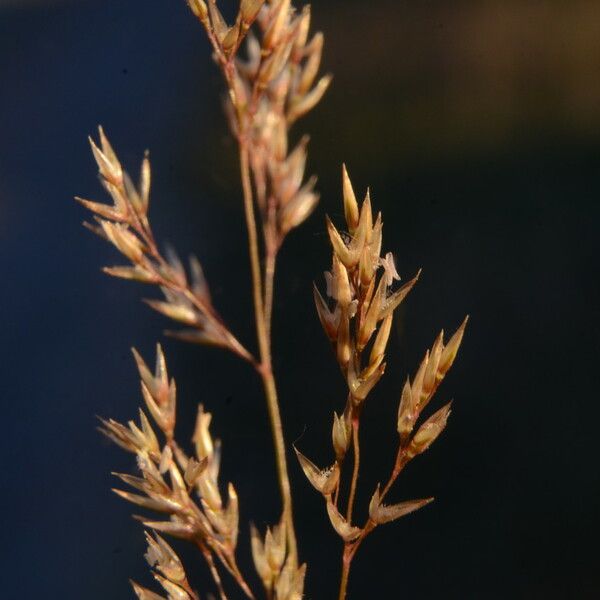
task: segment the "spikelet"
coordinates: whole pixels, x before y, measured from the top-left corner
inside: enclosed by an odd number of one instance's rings
[[[436,339],[430,351],[427,352],[417,371],[412,383],[408,379],[403,389],[399,406],[397,427],[403,446],[407,443],[409,437],[420,414],[430,401],[450,368],[456,356],[464,335],[465,328],[468,321],[467,316],[446,346],[444,343],[443,330]]]
[[[273,597],[279,600],[302,600],[304,587],[304,578],[306,570],[306,565],[297,566],[293,559],[287,552],[287,542],[285,525],[282,520],[272,528],[267,528],[264,540],[254,525],[251,525],[251,549],[255,568],[262,582],[268,597]]]
[[[381,503],[380,490],[378,486],[370,501],[369,508],[369,516],[372,521],[378,525],[384,524],[396,520],[413,512],[425,506],[434,500],[431,498],[407,501],[392,505],[385,505]]]
[[[325,496],[332,494],[338,484],[340,472],[337,462],[330,468],[323,470],[320,469],[295,448],[296,454],[304,473],[309,481],[319,492]]]
[[[154,577],[168,594],[168,600],[200,600],[199,596],[193,591],[188,581],[181,561],[171,546],[161,537],[157,533],[153,536],[145,532],[148,547],[145,557],[149,565],[153,570]],[[134,591],[140,600],[155,600],[163,597],[131,581]]]

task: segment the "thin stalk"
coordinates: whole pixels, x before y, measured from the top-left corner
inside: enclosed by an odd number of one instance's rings
[[[360,455],[359,432],[359,418],[355,417],[352,422],[353,437],[354,464],[348,503],[346,520],[351,525],[353,508],[355,500],[358,479],[360,466]]]
[[[222,581],[211,553],[204,543],[199,541],[197,545],[204,557],[206,561],[216,586],[221,600],[229,600],[224,590]]]
[[[342,564],[342,571],[339,592],[338,596],[338,600],[345,600],[347,592],[348,582],[350,569],[353,556],[351,552],[349,544],[345,544],[344,549]]]
[[[346,543],[344,546],[340,584],[338,600],[345,600],[347,592],[348,582],[352,561],[364,539],[377,527],[376,523],[369,518],[359,538],[351,543]],[[408,461],[402,449],[400,449],[397,456],[395,465],[391,475],[380,496],[382,502],[388,493]],[[353,428],[353,434],[358,435],[358,428]]]
[[[268,338],[270,339],[271,330],[272,314],[274,290],[274,277],[275,273],[277,252],[271,249],[268,249],[266,254],[265,263],[265,320]]]
[[[283,507],[283,516],[286,527],[288,544],[288,552],[293,563],[297,565],[297,546],[293,518],[291,490],[289,479],[283,430],[275,381],[272,368],[269,329],[265,316],[265,308],[263,303],[261,274],[256,221],[254,211],[250,173],[247,147],[243,140],[240,140],[240,164],[246,221],[249,239],[249,250],[251,265],[253,294],[255,309],[255,318],[261,363],[257,370],[262,379],[266,398],[274,445],[278,478]]]

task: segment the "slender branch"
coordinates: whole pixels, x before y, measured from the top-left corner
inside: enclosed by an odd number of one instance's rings
[[[256,222],[254,211],[248,154],[248,150],[244,141],[240,138],[240,164],[246,220],[249,239],[249,250],[251,265],[256,328],[260,352],[261,363],[257,370],[263,381],[274,445],[279,484],[283,507],[283,516],[286,527],[288,544],[288,551],[293,563],[297,565],[297,546],[294,526],[291,491],[289,479],[283,430],[275,381],[272,368],[270,342],[263,301],[260,263]]]
[[[201,541],[197,541],[197,545],[204,557],[206,561],[218,591],[221,600],[229,600],[224,590],[222,581],[213,558],[212,554],[205,544]]]
[[[410,461],[406,456],[404,449],[400,448],[397,455],[394,467],[391,474],[389,479],[382,492],[380,496],[380,501],[383,501],[394,483],[406,465]]]
[[[265,263],[265,314],[265,322],[267,330],[267,335],[270,339],[271,332],[272,314],[274,290],[274,279],[277,254],[275,250],[268,249],[266,254]]]
[[[348,502],[346,520],[348,524],[352,524],[352,516],[360,467],[360,451],[359,432],[360,418],[357,414],[352,420],[352,431],[354,462],[351,484]],[[350,570],[355,551],[351,543],[345,543],[342,559],[342,568],[339,593],[338,600],[345,600],[346,596]]]
[[[262,282],[259,251],[256,221],[254,210],[247,144],[240,139],[240,165],[243,193],[245,215],[248,234],[248,243],[251,268],[253,297],[255,310],[255,322],[260,353],[262,362],[264,363],[264,356],[268,354],[269,343],[265,330],[264,307],[262,295]]]
[[[338,600],[345,600],[347,592],[348,582],[350,569],[353,556],[350,549],[351,548],[350,544],[346,543],[344,547],[344,551],[342,561],[342,569],[339,592],[338,596]]]
[[[353,471],[349,496],[346,521],[351,524],[352,520],[352,515],[355,498],[360,466],[360,455],[359,432],[359,423],[360,425],[359,417],[354,417],[352,423],[354,460]]]
[[[353,542],[344,544],[344,549],[342,563],[342,570],[338,600],[345,600],[347,591],[349,575],[352,561],[362,543],[366,538],[377,526],[375,522],[369,518],[366,523],[361,534],[358,539]],[[402,448],[398,452],[395,464],[389,479],[380,496],[381,502],[383,500],[408,462],[405,453]],[[355,439],[358,439],[358,427],[352,431],[356,435]],[[350,522],[350,517],[347,521]]]

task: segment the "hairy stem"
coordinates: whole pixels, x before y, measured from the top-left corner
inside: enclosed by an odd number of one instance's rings
[[[289,554],[293,563],[297,565],[297,546],[293,518],[292,499],[287,464],[284,436],[275,381],[273,373],[271,359],[270,328],[265,317],[265,307],[263,303],[261,273],[256,222],[254,211],[248,154],[248,150],[245,143],[241,139],[240,144],[240,164],[246,220],[249,239],[249,251],[251,264],[253,293],[255,309],[255,320],[260,353],[261,363],[257,370],[263,381],[274,445],[279,484],[283,507],[283,516],[286,527]]]

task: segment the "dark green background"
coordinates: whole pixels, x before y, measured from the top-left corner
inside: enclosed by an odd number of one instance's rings
[[[312,308],[311,284],[330,263],[324,212],[340,223],[340,163],[346,161],[358,190],[370,185],[375,207],[384,211],[384,248],[393,251],[404,279],[423,267],[423,278],[400,310],[390,350],[388,373],[365,411],[362,507],[391,466],[395,414],[401,386],[441,327],[450,332],[468,312],[472,317],[459,361],[439,392],[438,402],[456,399],[448,430],[430,452],[412,463],[393,494],[396,500],[435,495],[435,504],[373,535],[358,558],[351,579],[352,598],[597,598],[600,594],[596,547],[598,534],[598,230],[600,174],[600,7],[593,1],[332,2],[316,0],[313,25],[326,33],[324,68],[335,73],[334,85],[319,108],[293,132],[311,132],[309,170],[318,173],[322,202],[313,217],[286,242],[278,270],[275,327],[275,359],[288,438],[319,464],[330,460],[330,416],[343,405],[344,386]],[[195,251],[203,262],[217,305],[245,342],[253,344],[247,260],[234,145],[228,137],[218,100],[222,87],[202,33],[181,0],[0,3],[0,357],[2,424],[3,598],[130,599],[129,576],[149,585],[141,529],[130,518],[130,507],[110,494],[110,471],[133,468],[132,461],[96,435],[94,414],[131,419],[140,401],[130,346],[135,344],[149,360],[165,322],[138,303],[144,290],[100,275],[99,267],[117,260],[114,251],[79,227],[84,215],[71,196],[102,197],[85,137],[103,122],[125,164],[136,173],[144,149],[150,148],[155,171],[151,216],[158,236],[185,254]],[[195,404],[201,400],[215,414],[214,429],[224,442],[224,477],[234,481],[241,497],[242,522],[273,523],[278,507],[265,411],[257,378],[243,365],[222,353],[165,341],[167,358],[180,387],[181,439],[189,437]],[[322,503],[291,462],[302,557],[310,563],[306,598],[318,600],[335,597],[340,547],[329,527]],[[192,554],[188,568],[201,593],[210,588],[204,566]],[[240,555],[248,571],[247,531],[244,527]]]

